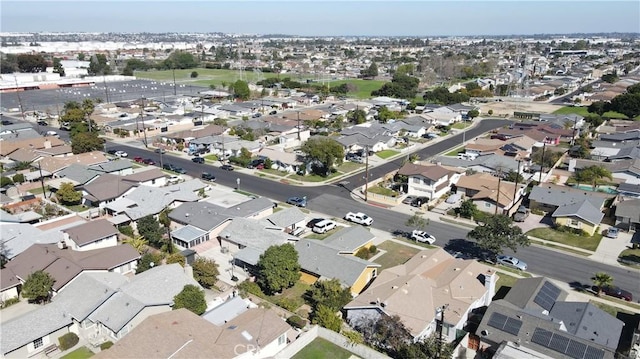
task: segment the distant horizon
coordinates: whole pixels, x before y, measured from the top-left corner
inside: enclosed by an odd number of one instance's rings
[[[316,1],[312,0],[282,1],[263,0],[247,1],[126,1],[122,0],[102,1],[29,1],[1,0],[2,7],[0,32],[9,33],[117,33],[121,34],[150,33],[217,33],[260,36],[275,35],[298,37],[493,37],[572,35],[583,34],[638,34],[640,30],[640,2],[633,0],[603,1],[487,1],[477,0],[455,1],[350,1]]]

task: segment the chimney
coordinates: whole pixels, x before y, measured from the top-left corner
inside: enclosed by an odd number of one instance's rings
[[[43,144],[45,149],[50,149],[52,146],[51,141],[47,139],[48,140],[45,140]]]
[[[496,272],[493,270],[489,269],[484,274],[484,285],[487,290],[487,294],[485,298],[485,305],[488,306],[491,302],[493,295],[494,297],[497,278]]]

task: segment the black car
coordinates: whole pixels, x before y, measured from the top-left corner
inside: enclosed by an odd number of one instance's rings
[[[13,124],[13,122],[8,120],[2,120],[2,125],[9,125]]]
[[[163,167],[163,169],[171,171],[176,171],[176,169],[177,167],[172,164],[164,164]]]
[[[325,220],[325,218],[315,218],[311,220],[306,224],[307,229],[308,228],[313,228],[316,224]]]
[[[41,126],[48,126],[48,123],[46,121],[40,120],[36,122],[38,123],[37,124]]]
[[[204,180],[211,181],[215,181],[216,179],[214,175],[210,173],[206,172],[204,172],[201,174],[201,178]]]
[[[229,171],[233,171],[234,169],[233,165],[225,164],[220,167],[222,170]]]
[[[429,199],[426,197],[418,197],[412,200],[414,201],[411,202],[411,206],[417,207],[421,207],[423,204],[427,203]]]
[[[194,157],[190,160],[192,160],[192,162],[200,164],[204,164],[205,163],[205,159],[201,157]]]
[[[143,163],[149,165],[155,165],[155,161],[151,160],[153,159],[147,158],[142,160]]]
[[[247,166],[247,168],[252,169],[257,167],[261,165],[264,165],[265,161],[264,159],[253,159]]]
[[[107,153],[112,155],[116,155],[114,154],[118,151],[114,149],[110,149],[112,150],[108,150]]]

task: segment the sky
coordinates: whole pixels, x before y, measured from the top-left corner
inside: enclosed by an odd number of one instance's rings
[[[305,36],[422,36],[506,35],[556,34],[614,32],[640,32],[640,0],[608,1],[481,1],[477,0],[455,1],[436,1],[422,0],[406,1],[384,0],[357,1],[347,0],[322,1],[304,0],[274,1],[269,0],[247,1],[242,0],[230,1],[205,0],[201,1],[129,1],[123,0],[101,1],[88,0],[78,1],[51,0],[45,1],[15,0],[0,0],[0,32],[118,32],[122,33],[143,32],[217,32],[243,34],[281,34]]]

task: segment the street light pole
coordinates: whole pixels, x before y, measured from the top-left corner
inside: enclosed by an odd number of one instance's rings
[[[365,153],[366,157],[365,162],[365,194],[364,192],[365,197],[364,199],[366,203],[368,200],[368,193],[369,165],[368,167],[369,159],[369,147],[367,144],[365,147]]]
[[[543,149],[542,154],[540,167],[539,180],[538,182],[541,183],[542,181],[542,174],[544,167],[544,161],[546,146],[546,142],[543,142]]]

